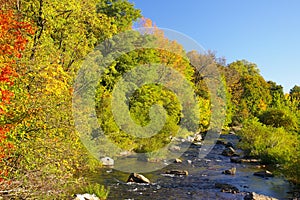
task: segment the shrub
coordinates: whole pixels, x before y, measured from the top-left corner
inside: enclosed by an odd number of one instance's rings
[[[89,184],[86,186],[82,188],[82,193],[94,194],[101,199],[106,199],[109,193],[109,189],[106,189],[104,186],[97,183],[93,184]]]
[[[277,128],[279,127],[283,127],[288,130],[296,130],[297,128],[297,117],[293,114],[287,109],[283,109],[271,108],[262,113],[259,117],[259,121],[266,125],[269,125]]]
[[[285,164],[293,160],[297,152],[297,148],[298,142],[297,137],[294,133],[286,131],[284,128],[276,128],[269,126],[267,126],[259,122],[257,118],[249,119],[244,122],[243,127],[240,134],[242,138],[240,143],[240,147],[246,151],[249,155],[261,158],[264,163],[269,164]]]

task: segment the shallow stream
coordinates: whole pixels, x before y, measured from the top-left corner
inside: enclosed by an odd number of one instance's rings
[[[277,176],[270,178],[265,178],[254,176],[253,173],[261,170],[254,164],[238,164],[230,162],[230,157],[220,155],[226,146],[218,144],[212,150],[204,159],[198,159],[199,146],[192,145],[186,153],[181,158],[183,163],[175,163],[168,165],[162,169],[149,173],[142,173],[153,183],[149,184],[131,184],[126,183],[129,174],[110,168],[103,168],[97,173],[92,175],[93,180],[110,188],[109,199],[129,199],[133,200],[142,199],[192,199],[198,200],[207,199],[226,199],[230,200],[239,199],[243,199],[247,192],[254,192],[281,199],[291,199],[289,192],[293,190],[293,186],[281,176]],[[224,183],[232,185],[236,187],[241,191],[238,194],[224,193],[215,187],[215,183]],[[189,176],[173,176],[164,174],[167,170],[173,169],[188,170]],[[235,143],[238,138],[234,135],[221,135],[221,139]],[[226,175],[221,173],[223,171],[232,167],[236,167],[236,175]],[[143,162],[139,161],[132,161],[140,165],[143,166]],[[192,160],[191,165],[186,161]]]

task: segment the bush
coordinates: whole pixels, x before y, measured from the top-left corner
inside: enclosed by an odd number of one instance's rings
[[[251,156],[253,156],[261,158],[263,163],[268,164],[286,164],[294,160],[297,153],[297,148],[298,144],[297,135],[291,132],[286,131],[284,128],[276,128],[269,126],[267,126],[259,122],[257,118],[245,120],[240,134],[242,139],[239,145],[247,153]]]
[[[297,124],[297,117],[288,110],[286,109],[281,109],[271,108],[264,112],[259,116],[259,121],[266,125],[269,125],[277,128],[282,127],[283,127],[287,130],[296,130],[298,125]]]
[[[104,186],[97,183],[93,184],[90,184],[82,188],[82,193],[94,194],[101,199],[106,199],[109,193],[109,189],[105,189],[105,187]]]

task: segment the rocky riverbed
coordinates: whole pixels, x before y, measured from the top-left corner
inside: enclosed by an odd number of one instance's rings
[[[107,168],[101,169],[98,173],[93,175],[93,179],[97,182],[108,186],[110,189],[109,199],[174,199],[226,199],[230,200],[237,199],[251,199],[253,195],[259,194],[271,197],[275,199],[293,199],[290,192],[295,190],[291,184],[279,175],[268,174],[269,172],[255,160],[246,160],[235,162],[232,160],[232,156],[241,155],[241,151],[236,150],[236,145],[239,138],[235,135],[221,135],[220,140],[214,147],[210,153],[203,159],[198,158],[200,145],[191,145],[187,152],[179,159],[183,162],[177,162],[169,165],[162,169],[149,173],[142,174],[150,180],[151,184],[143,183],[126,183],[129,174],[115,170],[112,168]],[[181,172],[185,171],[189,174],[174,174],[166,172],[177,171]],[[236,152],[229,152],[231,155],[224,155],[227,148]],[[254,176],[257,172],[262,173],[266,172],[266,176]],[[141,161],[139,164],[143,164]]]

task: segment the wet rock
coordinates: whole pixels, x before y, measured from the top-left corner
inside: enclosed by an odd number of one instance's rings
[[[234,194],[239,193],[239,189],[236,187],[232,185],[223,183],[216,183],[215,186],[216,188],[221,189],[221,192],[232,193]]]
[[[182,163],[182,160],[177,158],[176,158],[174,162],[175,163]]]
[[[235,155],[235,150],[231,147],[229,147],[225,149],[224,150],[222,153],[222,155],[226,156],[230,156],[228,157]]]
[[[232,142],[226,142],[228,143],[224,146],[227,148],[232,147],[233,149],[234,146]]]
[[[94,194],[89,194],[85,193],[87,194],[76,194],[74,200],[101,200]]]
[[[226,141],[222,140],[218,140],[217,139],[216,144],[222,145],[226,145],[228,143]]]
[[[278,200],[278,199],[271,197],[255,193],[256,192],[250,192],[252,193],[248,193],[244,198],[244,200]]]
[[[237,134],[233,131],[231,131],[227,134],[234,135],[235,135]]]
[[[196,134],[194,138],[194,142],[201,142],[203,138],[202,138],[201,134]]]
[[[114,164],[114,160],[112,158],[108,157],[103,157],[105,158],[101,158],[101,161],[104,166],[113,166]]]
[[[189,164],[192,164],[192,160],[187,160],[188,165]]]
[[[170,171],[166,171],[166,174],[183,175],[187,176],[188,175],[188,171],[184,170],[168,170]]]
[[[237,156],[234,156],[230,158],[230,161],[233,163],[241,163],[242,161],[242,159],[241,158]]]
[[[142,183],[150,183],[150,180],[144,176],[140,174],[135,173],[131,173],[129,177],[128,178],[127,182]]]
[[[236,168],[234,167],[232,168],[224,171],[221,173],[228,175],[235,175],[236,173]]]
[[[266,177],[274,177],[274,176],[271,172],[267,170],[262,170],[264,171],[255,172],[254,174],[255,176]]]

